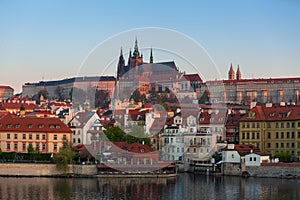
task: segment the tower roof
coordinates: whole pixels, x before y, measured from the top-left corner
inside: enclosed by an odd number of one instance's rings
[[[230,68],[229,73],[234,74],[235,73],[232,66],[232,62]]]

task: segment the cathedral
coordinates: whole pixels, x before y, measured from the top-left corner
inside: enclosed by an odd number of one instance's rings
[[[166,74],[166,75],[171,76],[169,75],[179,74],[179,71],[174,61],[162,62],[160,62],[154,63],[152,48],[151,47],[150,54],[149,63],[143,61],[143,54],[140,53],[138,47],[138,42],[136,38],[133,53],[130,49],[127,65],[125,64],[126,62],[123,55],[123,51],[121,47],[121,49],[119,59],[117,66],[117,80],[119,80],[123,78],[128,78],[128,73],[138,75],[138,76],[149,77],[154,78],[154,76]]]

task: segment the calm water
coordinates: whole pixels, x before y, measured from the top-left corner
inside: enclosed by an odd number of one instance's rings
[[[269,179],[251,178],[245,179],[237,177],[209,177],[201,175],[186,174],[182,174],[176,178],[164,179],[149,178],[139,179],[125,179],[117,178],[103,179],[89,178],[71,179],[49,178],[0,178],[0,199],[56,199],[120,199],[177,199],[220,199],[224,200],[243,199],[300,199],[300,179]]]

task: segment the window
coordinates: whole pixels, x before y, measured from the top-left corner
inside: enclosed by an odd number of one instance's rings
[[[284,128],[284,124],[285,123],[281,122],[281,128]]]
[[[249,158],[252,163],[252,157]]]
[[[276,133],[276,139],[280,138],[279,137],[279,133],[277,131]]]
[[[279,143],[276,143],[276,148],[279,148]]]
[[[255,128],[255,123],[252,123],[252,128]]]
[[[10,143],[7,143],[7,148],[9,151],[10,147]]]
[[[247,134],[247,139],[250,139],[250,135],[248,131]]]
[[[7,135],[7,139],[10,139],[10,134],[8,133]]]
[[[66,140],[67,139],[66,135],[63,135],[63,140]]]
[[[23,143],[22,146],[22,150],[26,150],[26,143]]]
[[[298,132],[298,138],[300,138],[300,132]]]
[[[54,144],[53,147],[54,151],[58,150],[57,149],[57,144]]]
[[[242,135],[242,139],[245,139],[245,132],[243,132]]]
[[[29,139],[32,140],[32,134],[29,134]]]
[[[29,123],[28,128],[32,128],[33,126],[34,125],[30,124]]]
[[[291,134],[291,138],[294,139],[295,137],[295,133],[293,131]]]
[[[38,127],[39,128],[43,128],[45,126],[43,124],[39,124]]]
[[[271,128],[271,125],[268,121],[267,124],[267,128]]]
[[[255,139],[255,134],[256,133],[252,132],[252,139]]]
[[[276,122],[276,128],[279,128],[279,124],[280,123]]]
[[[271,148],[271,143],[267,143],[267,147],[270,148]]]
[[[75,129],[74,131],[73,129],[73,135],[77,134],[76,133]]]
[[[26,134],[23,134],[22,137],[22,139],[26,139]]]
[[[291,144],[292,149],[293,148],[295,147],[295,143],[293,141]]]
[[[187,148],[187,152],[190,152],[190,150],[191,149]]]
[[[260,137],[260,135],[258,131],[256,134],[257,135],[257,139],[261,138]]]
[[[242,123],[242,128],[245,128],[245,123]]]
[[[56,134],[53,136],[53,140],[57,140],[57,136]]]
[[[250,126],[248,122],[247,124],[247,128],[250,128]]]
[[[287,128],[290,128],[290,123],[288,121],[286,125],[287,125]]]
[[[284,137],[284,132],[281,132],[281,139],[285,138]]]
[[[292,122],[291,125],[292,128],[295,128],[295,122]]]
[[[284,148],[284,143],[281,143],[281,148]]]
[[[74,137],[73,139],[73,143],[76,143],[76,139]]]
[[[14,139],[18,139],[18,134],[14,134]]]
[[[298,123],[298,127],[300,127],[300,120]]]
[[[16,143],[14,143],[14,149],[17,149],[18,148],[18,144]]]
[[[194,153],[196,153],[196,148],[194,148]]]
[[[79,137],[78,139],[78,143],[80,144],[81,143],[81,139]]]
[[[256,161],[256,157],[254,157],[254,161]]]
[[[180,151],[180,150],[177,146],[177,153],[181,152]]]
[[[260,128],[260,124],[258,122],[256,126],[258,128]]]
[[[286,138],[290,138],[290,132],[287,132],[286,134]]]
[[[39,151],[40,149],[40,145],[38,144],[36,144],[36,151]]]
[[[39,140],[40,138],[39,134],[36,135],[36,140]]]
[[[271,133],[269,131],[267,134],[267,138],[270,139],[271,139]]]
[[[42,150],[46,150],[46,144],[42,144]]]
[[[286,148],[289,148],[289,143],[286,143]]]

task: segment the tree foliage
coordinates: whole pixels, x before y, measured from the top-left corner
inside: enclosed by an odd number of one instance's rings
[[[143,141],[145,145],[151,146],[151,142],[149,138],[148,139],[146,135],[144,132],[143,128],[138,126],[134,126],[129,134],[126,134],[120,127],[116,126],[115,126],[108,129],[104,132],[108,139],[112,142],[128,142],[129,144],[136,143],[134,142],[143,143]]]
[[[69,169],[68,164],[72,164],[73,160],[74,159],[76,154],[75,153],[73,149],[70,144],[66,144],[63,148],[60,148],[59,153],[55,154],[53,159],[56,163],[56,165],[57,169],[66,173],[68,170]]]
[[[292,157],[291,153],[287,152],[281,152],[276,154],[275,153],[274,158],[278,158],[280,162],[290,162],[292,161]]]

